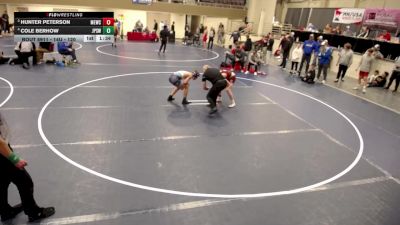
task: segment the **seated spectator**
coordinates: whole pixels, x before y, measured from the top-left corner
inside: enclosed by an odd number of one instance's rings
[[[22,63],[22,67],[25,69],[29,69],[29,57],[33,57],[33,65],[36,65],[37,63],[36,53],[35,48],[36,50],[35,44],[32,42],[21,42],[18,47],[19,47],[20,55],[20,60]]]
[[[311,64],[309,71],[306,74],[306,76],[302,77],[301,76],[301,80],[307,83],[312,84],[314,83],[314,81],[316,74],[315,70],[316,66],[316,64]]]
[[[44,53],[52,52],[54,48],[54,44],[50,42],[41,42],[40,41],[39,46],[36,50],[37,56],[37,60],[39,64],[43,62],[43,57]]]
[[[379,70],[375,70],[373,75],[369,76],[368,79],[368,84],[372,82],[374,80],[379,76]]]
[[[0,58],[0,64],[4,64],[9,62],[10,60],[10,58],[8,57],[4,57],[4,53],[2,52],[1,51]]]
[[[361,31],[360,32],[358,36],[357,34],[357,37],[362,38],[367,38],[369,37],[370,29],[367,27],[362,27]]]
[[[390,41],[391,39],[391,35],[387,30],[383,30],[383,33],[378,36],[378,39],[383,40]]]
[[[250,55],[249,60],[248,66],[247,70],[245,74],[248,74],[251,67],[254,66],[255,66],[255,70],[254,75],[257,75],[258,70],[261,65],[263,62],[260,56],[260,52],[256,50],[253,50]]]
[[[323,31],[323,33],[332,33],[332,28],[330,24],[328,23],[325,27]]]
[[[70,55],[72,57],[72,61],[75,63],[78,63],[75,52],[75,49],[72,47],[73,43],[71,42],[58,42],[58,52],[62,55]]]
[[[143,28],[143,25],[141,21],[139,19],[135,24],[134,30],[137,32],[142,32]]]
[[[387,81],[387,78],[389,74],[388,72],[384,72],[383,74],[378,76],[368,84],[368,87],[384,87]]]
[[[143,31],[145,33],[149,34],[150,32],[149,28],[146,26]]]
[[[349,24],[348,26],[347,24],[346,29],[343,33],[344,36],[353,36],[353,31],[351,31]]]
[[[310,22],[306,28],[307,31],[315,31],[318,29],[311,23]]]
[[[341,35],[342,33],[342,31],[339,25],[337,26],[335,26],[337,27],[333,29],[332,32],[334,34]]]

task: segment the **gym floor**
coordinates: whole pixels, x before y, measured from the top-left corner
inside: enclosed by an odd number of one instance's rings
[[[191,82],[189,97],[194,102],[186,107],[181,106],[182,92],[177,93],[175,103],[165,101],[172,88],[167,79],[171,72],[179,70],[200,70],[205,63],[217,67],[223,59],[224,49],[216,47],[211,51],[169,43],[166,54],[157,55],[159,43],[123,43],[114,48],[107,44],[85,43],[76,53],[82,65],[65,68],[44,64],[25,70],[20,66],[0,65],[0,101],[5,103],[0,109],[12,132],[11,145],[30,164],[27,168],[35,182],[35,196],[40,206],[55,206],[56,214],[42,224],[186,225],[258,225],[262,224],[281,225],[398,225],[400,220],[400,115],[395,111],[384,108],[358,97],[321,84],[308,85],[272,65],[261,68],[269,75],[259,76],[236,74],[239,78],[234,87],[237,107],[228,109],[229,100],[225,92],[217,114],[209,117],[200,79]],[[6,55],[13,55],[13,38],[1,38],[0,47]],[[10,203],[19,203],[16,187],[10,186]],[[26,224],[27,218],[22,214],[8,224]]]

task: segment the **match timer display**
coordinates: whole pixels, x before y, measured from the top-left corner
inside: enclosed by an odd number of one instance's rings
[[[78,42],[114,42],[114,12],[14,12],[15,30],[14,40],[18,42],[21,41],[44,42],[77,41]]]

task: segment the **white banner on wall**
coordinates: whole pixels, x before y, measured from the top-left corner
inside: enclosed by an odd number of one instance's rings
[[[331,22],[337,23],[348,24],[359,23],[363,21],[363,20],[365,9],[355,8],[340,8],[336,9],[334,14],[333,21]]]

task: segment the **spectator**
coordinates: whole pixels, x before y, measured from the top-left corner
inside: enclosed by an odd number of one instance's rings
[[[336,79],[334,82],[338,82],[340,78],[343,83],[344,79],[347,69],[351,66],[353,58],[353,52],[351,48],[352,47],[350,43],[346,43],[344,46],[344,50],[343,48],[339,53],[339,58],[337,64],[339,67]]]
[[[208,49],[212,49],[213,47],[215,33],[215,29],[212,27],[211,26],[209,34]]]
[[[4,12],[1,18],[1,23],[0,34],[1,36],[1,30],[3,30],[5,35],[6,32],[10,33],[9,32],[9,17],[6,10],[5,12],[4,10]]]
[[[37,60],[39,64],[43,62],[43,59],[44,53],[52,52],[54,47],[54,44],[50,42],[41,42],[40,41],[39,46],[36,50],[37,56]]]
[[[205,29],[204,28],[203,24],[200,24],[199,30],[200,34],[200,37],[202,37]]]
[[[221,23],[220,22],[217,33],[218,37],[218,40],[217,41],[219,45],[223,45],[225,41],[224,38],[225,33],[224,29],[224,25]]]
[[[306,71],[308,71],[311,59],[312,54],[318,52],[316,51],[317,45],[317,44],[314,40],[314,35],[312,34],[310,34],[309,39],[304,42],[303,45],[303,53],[300,65],[300,68],[298,72],[298,75],[301,76],[301,74],[304,62],[306,62]]]
[[[235,64],[233,64],[233,66],[237,63],[239,63],[241,67],[242,71],[244,68],[245,61],[246,55],[244,51],[243,51],[239,45],[237,45],[234,56],[235,56]]]
[[[1,220],[4,221],[15,218],[23,210],[28,217],[30,222],[32,222],[52,216],[55,212],[54,207],[43,208],[39,207],[35,201],[33,194],[34,186],[32,179],[30,175],[25,168],[27,166],[27,162],[19,157],[12,149],[8,139],[9,131],[7,124],[0,113],[0,182],[0,206]],[[8,204],[8,188],[11,182],[16,185],[18,189],[22,204],[12,207]]]
[[[363,55],[361,59],[360,63],[356,71],[359,70],[359,75],[358,84],[360,84],[352,89],[357,90],[362,86],[362,92],[365,93],[366,93],[366,88],[368,75],[373,63],[375,58],[373,55],[373,50],[371,49],[369,49],[366,54]]]
[[[175,32],[175,23],[173,20],[171,27],[171,30],[174,34]]]
[[[310,22],[306,28],[307,31],[315,31],[318,29],[311,23]]]
[[[158,54],[160,54],[160,53],[163,48],[163,53],[165,53],[167,41],[168,40],[169,32],[166,25],[164,25],[163,29],[160,33],[161,44],[159,50]]]
[[[208,38],[208,33],[207,26],[205,26],[204,29],[202,38],[203,44],[203,48],[206,48],[206,46]]]
[[[373,75],[369,76],[368,79],[368,84],[372,82],[374,80],[379,76],[379,70],[375,70]]]
[[[290,52],[291,42],[288,34],[281,39],[281,42],[279,46],[282,52],[282,63],[279,65],[283,70],[286,66],[287,59],[288,57]]]
[[[341,35],[342,33],[341,27],[338,25],[337,24],[336,29],[335,27],[332,31],[333,34]]]
[[[274,39],[271,33],[270,35],[269,33],[268,38],[268,42],[266,50],[266,64],[272,56],[273,47],[274,43]]]
[[[250,37],[250,35],[246,35],[246,41],[244,47],[244,51],[248,54],[252,49],[252,41]]]
[[[315,75],[315,70],[316,66],[315,64],[311,64],[309,71],[307,72],[305,76],[301,78],[301,80],[307,83],[312,84],[314,83]]]
[[[156,32],[157,34],[158,28],[158,24],[156,20],[154,20],[154,24],[153,28],[154,32]]]
[[[233,39],[233,43],[234,43],[238,42],[241,38],[240,32],[238,31],[234,31],[231,35],[230,39]]]
[[[387,81],[387,76],[388,78],[389,73],[385,71],[383,74],[378,76],[368,84],[368,87],[384,87]]]
[[[75,53],[75,49],[73,47],[73,43],[71,42],[58,42],[57,46],[58,48],[58,52],[62,55],[70,55],[72,57],[72,61],[75,63],[78,63],[77,58]]]
[[[322,84],[325,84],[327,76],[328,67],[329,67],[332,56],[332,48],[328,46],[328,41],[326,40],[324,40],[321,44],[320,50],[318,54],[318,69],[317,80],[319,80],[322,71],[323,73],[323,77]]]
[[[330,24],[328,23],[325,27],[323,31],[323,33],[329,33],[327,34],[332,33],[332,28]]]
[[[36,53],[35,48],[36,50],[35,44],[32,42],[21,42],[19,46],[20,55],[21,57],[22,67],[25,69],[29,69],[29,57],[31,57],[32,55],[33,61],[33,65],[36,65],[37,63]]]
[[[378,39],[389,41],[391,40],[391,35],[387,30],[383,30],[383,33],[378,36]]]
[[[385,89],[389,89],[393,81],[396,80],[395,89],[394,88],[393,92],[396,92],[400,83],[400,57],[397,57],[396,61],[395,62],[395,67],[393,71],[388,84],[385,88]]]
[[[303,52],[300,43],[296,43],[296,45],[293,51],[292,50],[291,60],[292,64],[291,67],[290,74],[294,74],[297,73],[298,67],[298,65],[301,59]]]
[[[141,21],[140,22],[140,18],[136,23],[134,28],[136,32],[142,32],[143,28],[143,25]]]
[[[4,57],[4,53],[2,51],[0,54],[0,64],[4,64],[9,62],[10,60],[10,58],[8,57]]]
[[[373,56],[377,59],[383,59],[384,57],[382,53],[380,51],[380,46],[381,45],[377,44],[376,45],[375,44],[373,48],[372,46],[373,54]]]
[[[347,24],[346,29],[343,33],[344,36],[353,36],[353,32],[351,30],[349,24],[348,26]]]
[[[367,27],[362,27],[361,31],[360,32],[358,36],[357,34],[357,37],[362,38],[367,38],[369,37],[370,29]]]
[[[233,66],[233,63],[235,59],[234,55],[235,55],[236,48],[239,48],[237,47],[241,48],[238,45],[234,47],[231,45],[229,45],[229,49],[231,49],[230,51],[226,51],[225,54],[225,64],[227,64],[227,61],[229,58],[230,64],[231,65]]]
[[[250,55],[249,60],[248,66],[247,70],[245,74],[248,74],[251,67],[251,66],[255,66],[255,70],[254,75],[257,75],[258,70],[262,63],[261,57],[260,56],[257,50],[253,50]]]

